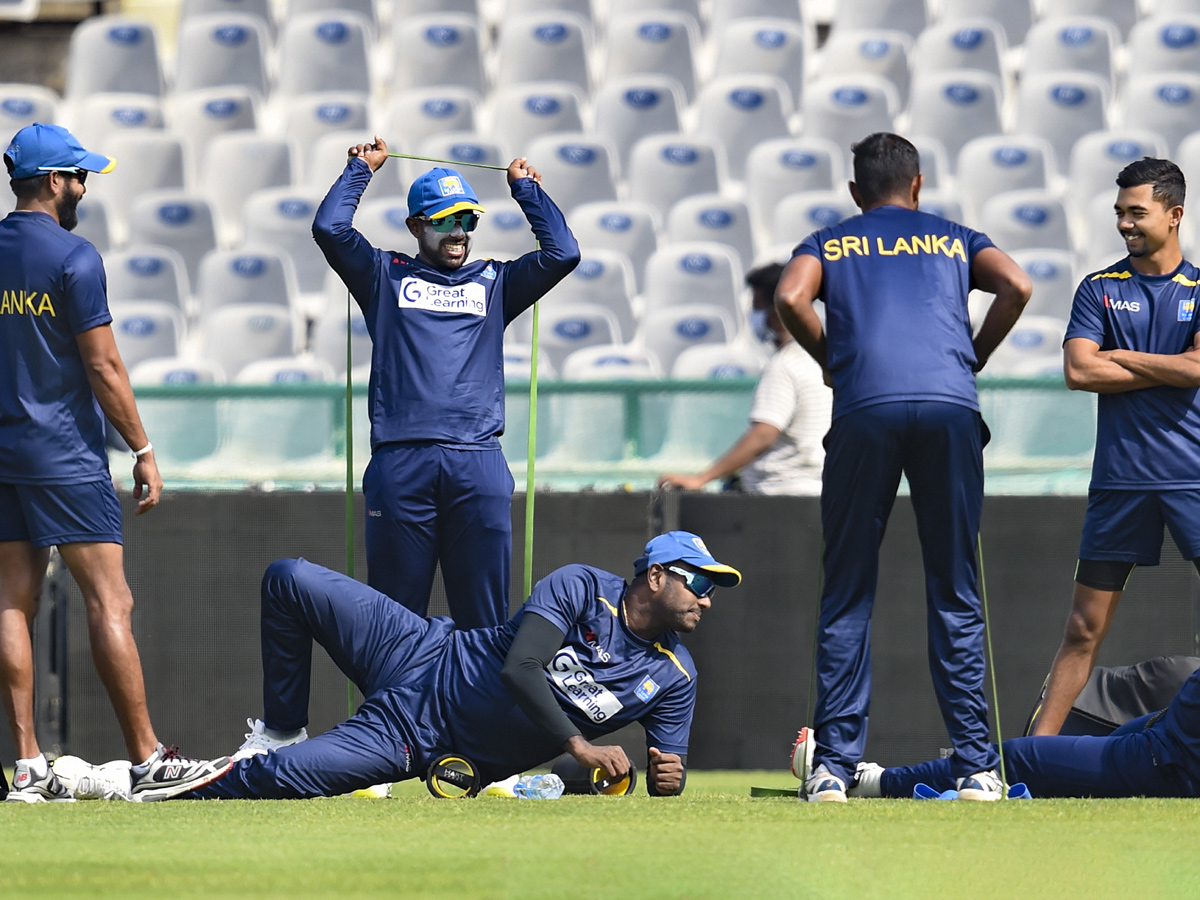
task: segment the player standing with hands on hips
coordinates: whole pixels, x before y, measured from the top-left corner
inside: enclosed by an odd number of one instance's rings
[[[314,239],[362,309],[373,344],[369,397],[372,457],[362,481],[367,510],[365,537],[369,585],[421,615],[426,613],[436,565],[440,560],[452,617],[460,628],[495,626],[507,621],[511,557],[511,496],[514,484],[498,439],[504,428],[503,332],[507,325],[573,270],[580,258],[579,250],[561,212],[540,187],[540,174],[523,158],[512,161],[507,174],[512,194],[526,215],[541,248],[512,261],[468,260],[471,234],[484,211],[469,183],[454,169],[436,168],[415,179],[408,194],[408,227],[418,244],[416,257],[374,248],[351,224],[358,202],[372,175],[387,161],[387,144],[376,135],[373,143],[350,147],[348,165],[319,208],[313,226]]]
[[[955,750],[951,765],[962,798],[1000,800],[1004,787],[995,771],[1000,757],[988,742],[987,702],[983,690],[985,625],[977,587],[976,545],[983,499],[982,449],[988,434],[979,412],[975,375],[1014,325],[1031,294],[1031,282],[985,235],[917,209],[922,184],[917,149],[898,134],[874,133],[853,146],[854,181],[848,187],[862,214],[810,235],[798,247],[783,274],[775,299],[783,321],[798,341],[827,371],[833,387],[833,421],[827,440],[821,503],[824,577],[816,652],[818,691],[813,735],[805,729],[794,753],[793,770],[805,781],[804,794],[810,800],[844,801],[864,749],[870,696],[870,618],[877,587],[878,553],[902,472],[908,477],[926,574],[929,663],[942,715]],[[968,293],[974,287],[997,295],[973,340],[968,316]],[[815,736],[814,772],[797,768]],[[824,300],[828,333],[813,309],[814,300]]]

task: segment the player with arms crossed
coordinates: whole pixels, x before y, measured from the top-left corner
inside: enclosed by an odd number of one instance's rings
[[[1064,372],[1069,388],[1099,393],[1093,470],[1070,611],[1061,645],[1052,665],[1043,703],[1030,732],[1034,735],[1056,735],[1089,676],[1134,565],[1158,565],[1165,522],[1183,557],[1200,566],[1200,339],[1196,309],[1200,294],[1200,270],[1181,256],[1178,231],[1184,211],[1185,179],[1179,168],[1169,160],[1146,158],[1128,165],[1117,177],[1116,224],[1130,252],[1126,258],[1084,278],[1076,292],[1064,345]]]
[[[377,136],[373,143],[350,147],[350,161],[318,210],[313,227],[314,238],[363,311],[373,346],[369,393],[372,458],[362,481],[367,510],[365,537],[369,585],[423,616],[427,609],[436,566],[440,560],[452,617],[463,628],[498,625],[507,620],[511,557],[511,496],[514,484],[498,439],[504,428],[503,333],[508,324],[573,270],[580,251],[559,209],[541,189],[539,173],[523,159],[514,160],[507,171],[510,187],[540,243],[540,249],[508,262],[485,260],[468,262],[470,235],[484,211],[467,181],[455,170],[437,168],[416,179],[409,192],[407,225],[419,245],[416,257],[375,248],[351,225],[357,204],[372,176],[388,159],[386,143]]]
[[[248,754],[225,777],[193,795],[205,799],[314,797],[341,794],[371,785],[424,777],[432,763],[447,752],[469,758],[484,783],[501,780],[567,752],[585,768],[601,767],[612,778],[628,773],[631,764],[620,746],[596,746],[591,741],[636,721],[645,728],[649,759],[647,790],[655,796],[682,792],[698,674],[677,634],[694,631],[716,588],[738,585],[741,573],[715,560],[697,535],[676,531],[653,538],[634,564],[634,581],[588,566],[569,564],[537,582],[527,603],[503,626],[459,631],[447,617],[422,618],[362,583],[303,560],[279,560],[268,568],[261,587],[265,730],[251,736],[238,755]],[[353,717],[314,739],[306,739],[312,646],[315,638],[367,698]]]

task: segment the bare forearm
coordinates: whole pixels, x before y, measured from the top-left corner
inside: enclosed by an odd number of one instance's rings
[[[819,318],[810,303],[801,302],[797,303],[777,301],[776,307],[783,324],[796,340],[824,369],[827,365],[826,346],[826,338]]]
[[[1200,386],[1200,353],[1194,350],[1174,355],[1155,354],[1126,350],[1114,350],[1106,354],[1109,360],[1132,374],[1150,382],[1147,386],[1158,384],[1184,388]]]
[[[724,478],[754,461],[774,443],[780,432],[777,427],[755,421],[730,449],[703,472],[700,477],[707,483],[716,479]]]
[[[1016,324],[1025,306],[1026,299],[1017,288],[1009,286],[1004,288],[996,296],[989,308],[982,325],[972,342],[976,357],[976,371],[982,369],[992,354]]]
[[[149,443],[138,413],[127,373],[119,356],[95,361],[87,367],[87,378],[102,410],[127,444],[135,451]]]

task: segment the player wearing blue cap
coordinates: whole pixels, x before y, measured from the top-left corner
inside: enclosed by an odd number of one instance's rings
[[[19,130],[3,155],[17,206],[0,224],[0,692],[18,754],[10,800],[31,802],[71,800],[71,794],[50,771],[34,734],[32,652],[29,632],[41,592],[51,546],[56,546],[84,596],[94,662],[110,697],[133,761],[133,799],[160,799],[199,785],[228,768],[229,759],[203,762],[179,758],[158,743],[148,715],[141,666],[130,623],[133,600],[123,570],[121,510],[110,475],[105,445],[104,414],[134,451],[133,481],[140,515],[158,504],[162,484],[112,332],[102,260],[94,245],[71,233],[88,172],[108,173],[116,161],[85,150],[71,134],[59,126],[36,123]]]
[[[821,505],[825,552],[817,651],[816,768],[805,787],[808,799],[841,801],[865,746],[870,689],[870,620],[877,584],[879,548],[903,471],[908,478],[925,568],[930,667],[939,704],[954,750],[951,766],[965,796],[999,798],[998,756],[988,743],[987,703],[984,693],[984,623],[977,586],[976,544],[983,498],[982,448],[987,432],[979,412],[974,376],[1015,323],[1031,293],[1030,280],[985,235],[917,209],[922,180],[916,147],[898,135],[876,132],[853,146],[855,179],[849,188],[862,214],[808,236],[797,248],[776,292],[776,304],[788,329],[826,370],[833,386],[833,422],[827,439]],[[974,287],[997,295],[978,333],[972,338],[966,298]],[[827,333],[812,305],[819,298],[825,305]]]
[[[1116,224],[1127,245],[1128,257],[1084,278],[1076,292],[1064,345],[1065,378],[1070,388],[1098,393],[1096,448],[1070,614],[1047,684],[1045,699],[1030,732],[1036,735],[1055,735],[1086,682],[1134,565],[1158,565],[1165,523],[1184,558],[1200,567],[1200,334],[1196,310],[1200,294],[1200,269],[1183,258],[1178,236],[1187,186],[1180,168],[1168,160],[1145,158],[1128,165],[1117,177]]]
[[[360,582],[303,560],[279,560],[268,568],[261,587],[265,717],[238,755],[247,755],[226,776],[194,795],[206,799],[310,797],[341,794],[370,785],[424,776],[432,762],[448,752],[470,759],[484,783],[500,780],[568,752],[585,768],[602,767],[611,777],[628,773],[631,764],[620,746],[596,746],[592,741],[636,721],[644,726],[649,756],[647,788],[652,795],[678,794],[684,787],[689,736],[696,695],[696,668],[677,635],[695,630],[717,587],[737,586],[741,573],[715,560],[697,535],[679,531],[652,538],[635,564],[633,582],[590,566],[569,564],[536,583],[528,602],[502,627],[457,630],[449,618],[423,619]],[[319,642],[367,698],[354,716],[319,737],[306,739],[312,641]]]
[[[387,160],[387,144],[377,136],[374,143],[350,147],[350,161],[318,210],[313,227],[315,240],[364,312],[373,347],[369,394],[372,458],[362,481],[367,510],[365,534],[369,584],[423,616],[439,560],[452,616],[461,627],[495,626],[507,620],[511,554],[511,496],[514,484],[497,438],[504,430],[503,332],[507,325],[569,273],[579,261],[579,249],[559,209],[541,189],[539,173],[522,158],[507,169],[511,193],[525,213],[541,248],[512,261],[469,260],[470,235],[484,211],[465,177],[444,167],[422,174],[409,188],[407,226],[419,244],[416,256],[374,248],[352,225],[354,210],[371,177]]]

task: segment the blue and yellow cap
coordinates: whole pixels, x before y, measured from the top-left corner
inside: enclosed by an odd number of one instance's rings
[[[435,168],[417,178],[412,184],[408,193],[408,211],[410,216],[424,216],[430,218],[437,218],[462,212],[472,211],[480,213],[485,212],[472,188],[459,172],[448,168]]]
[[[107,174],[117,166],[115,159],[85,150],[71,133],[61,126],[39,123],[34,123],[19,130],[13,138],[4,154],[9,171],[9,177],[15,179],[27,178],[45,174],[50,171],[69,171],[78,169]]]
[[[642,574],[653,562],[662,565],[677,561],[685,562],[698,568],[710,575],[719,587],[733,587],[740,583],[742,577],[740,572],[734,568],[716,561],[709,552],[703,540],[695,534],[684,531],[671,531],[650,540],[645,547],[644,554],[634,562],[635,575]]]

